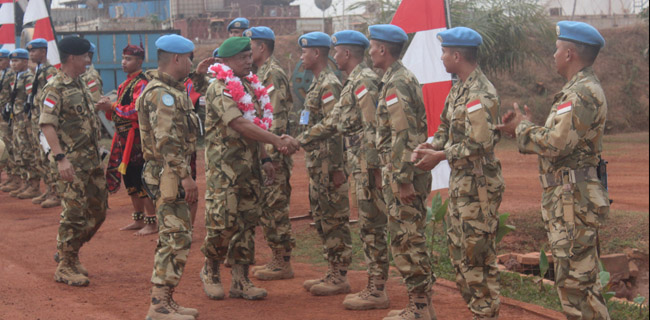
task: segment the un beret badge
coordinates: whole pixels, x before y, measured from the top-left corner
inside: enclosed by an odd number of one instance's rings
[[[238,28],[239,26],[240,28],[241,24],[240,22],[236,22],[234,25],[234,27]]]
[[[332,36],[331,39],[332,39],[332,43],[335,44],[337,43],[337,39],[336,36]]]
[[[437,38],[442,44],[443,40],[441,36],[442,35],[437,35]]]
[[[247,37],[251,37],[252,36],[252,32],[249,30],[247,30],[244,35]]]
[[[308,40],[306,38],[302,38],[304,39],[301,39],[301,42],[303,46],[306,46],[308,44]]]
[[[557,27],[556,25],[556,33],[559,37],[560,34],[560,30],[561,32],[559,24]]]

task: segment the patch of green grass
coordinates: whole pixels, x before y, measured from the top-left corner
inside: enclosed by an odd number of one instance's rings
[[[308,263],[320,266],[327,266],[327,262],[323,254],[322,243],[321,239],[314,227],[310,227],[302,230],[297,230],[294,234],[297,244],[293,251],[294,255],[299,262]],[[364,258],[363,246],[359,237],[359,228],[358,224],[351,224],[352,242],[352,263],[348,268],[351,270],[366,270],[366,266]]]
[[[500,287],[501,295],[510,298],[517,300],[542,306],[542,307],[558,311],[561,311],[561,304],[557,295],[556,291],[553,286],[543,284],[541,287],[540,284],[535,282],[533,278],[526,277],[522,277],[518,274],[509,272],[500,272]]]
[[[649,319],[650,315],[647,304],[641,308],[635,305],[628,304],[616,302],[610,300],[608,303],[608,308],[610,315],[613,320],[645,320]]]

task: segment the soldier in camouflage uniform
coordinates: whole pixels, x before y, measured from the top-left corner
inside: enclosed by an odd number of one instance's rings
[[[150,74],[151,80],[136,102],[143,153],[145,162],[142,175],[143,185],[156,205],[159,238],[154,257],[154,267],[151,279],[152,284],[151,303],[147,316],[149,320],[165,319],[182,320],[191,320],[199,314],[196,309],[180,307],[172,298],[172,294],[183,273],[191,245],[192,235],[190,212],[190,205],[198,200],[198,188],[191,176],[190,158],[196,147],[197,138],[200,130],[198,116],[194,113],[191,102],[185,90],[183,80],[189,75],[194,46],[190,40],[178,35],[166,35],[159,38],[155,43],[158,50],[158,71]]]
[[[79,249],[90,240],[105,220],[107,193],[99,152],[99,139],[98,134],[99,122],[94,112],[92,101],[85,85],[80,77],[89,61],[87,53],[91,45],[87,40],[76,37],[66,37],[58,43],[62,64],[61,70],[43,89],[41,104],[43,108],[39,121],[41,129],[49,145],[58,170],[58,189],[62,197],[63,207],[57,239],[57,249],[60,260],[54,275],[55,280],[72,286],[87,286],[89,282],[86,269],[79,262]]]
[[[10,100],[12,88],[11,84],[16,75],[10,67],[10,51],[6,49],[0,49],[0,108],[2,115],[2,119],[0,119],[0,139],[4,141],[7,158],[5,164],[0,167],[0,174],[3,169],[7,176],[7,180],[0,184],[0,190],[5,191],[12,191],[19,187],[19,183],[20,179],[17,172],[16,165],[13,158],[13,153],[12,130],[11,126],[12,118],[9,108],[6,108]]]
[[[375,25],[369,27],[370,35],[370,56],[375,67],[385,71],[380,85],[377,112],[377,146],[382,163],[383,193],[389,211],[388,228],[391,238],[391,248],[395,263],[403,278],[408,290],[409,303],[405,309],[391,312],[386,319],[424,319],[435,318],[431,301],[431,288],[435,280],[432,270],[430,256],[426,247],[425,226],[426,212],[425,201],[430,191],[431,183],[431,176],[430,172],[416,168],[411,160],[412,151],[427,139],[427,126],[425,110],[419,83],[413,74],[405,68],[399,59],[403,46],[408,37],[402,29],[393,25]]]
[[[494,319],[498,317],[500,303],[499,296],[498,271],[496,263],[496,233],[498,225],[497,211],[501,202],[504,186],[500,163],[494,156],[494,149],[501,136],[495,125],[500,124],[500,101],[495,88],[482,72],[476,61],[478,48],[482,43],[482,38],[476,31],[462,26],[440,32],[438,36],[442,44],[442,60],[448,72],[459,76],[459,80],[451,89],[441,115],[441,122],[431,144],[422,144],[415,150],[413,159],[419,169],[430,171],[442,160],[448,160],[452,169],[449,184],[450,201],[446,218],[450,256],[456,272],[456,284],[475,319]]]
[[[61,202],[56,189],[56,168],[52,166],[44,150],[40,145],[40,139],[39,116],[42,108],[41,101],[41,95],[42,89],[49,80],[57,73],[57,69],[47,61],[47,41],[41,38],[30,41],[25,48],[29,51],[30,60],[36,65],[32,86],[32,93],[28,99],[32,107],[32,119],[31,117],[33,144],[37,146],[36,155],[36,165],[39,173],[47,188],[45,192],[31,201],[35,204],[40,204],[42,208],[47,208],[59,206]]]
[[[290,179],[293,163],[292,158],[279,152],[271,145],[265,145],[266,152],[273,161],[275,172],[275,178],[273,184],[263,187],[264,203],[260,220],[266,240],[273,253],[271,261],[265,265],[253,267],[251,271],[256,278],[263,280],[273,280],[293,278],[294,274],[290,264],[291,252],[295,245],[295,240],[292,235],[289,217],[289,206],[291,191]],[[253,65],[257,70],[257,75],[261,83],[267,90],[273,109],[273,124],[269,131],[279,136],[288,133],[289,113],[293,104],[288,77],[273,55],[275,36],[272,30],[267,27],[254,27],[244,31],[244,36],[251,38],[251,46]]]
[[[349,207],[348,188],[342,134],[336,133],[324,140],[306,145],[305,136],[301,135],[298,139],[305,149],[305,160],[310,179],[309,193],[311,210],[318,233],[322,240],[324,257],[328,260],[328,270],[322,278],[304,281],[303,287],[314,295],[331,295],[351,292],[347,276],[347,268],[351,261],[351,237],[349,225]],[[300,116],[300,124],[309,129],[322,122],[326,115],[332,112],[341,92],[342,86],[335,74],[328,68],[328,56],[331,40],[329,36],[321,32],[312,32],[299,37],[299,44],[302,48],[301,59],[306,70],[313,71],[314,78],[305,98],[305,107]]]
[[[598,229],[609,213],[609,202],[607,189],[599,180],[597,170],[600,160],[607,110],[606,97],[592,66],[605,41],[598,31],[586,23],[570,21],[560,21],[557,25],[558,38],[554,55],[557,72],[568,81],[559,93],[555,95],[553,106],[544,126],[533,125],[528,107],[523,115],[515,103],[515,111],[504,114],[502,130],[505,134],[516,137],[519,151],[526,154],[537,154],[539,158],[540,179],[543,189],[541,209],[554,260],[556,286],[566,319],[610,319],[599,279],[598,254]]]
[[[89,90],[94,104],[98,103],[103,95],[103,82],[99,73],[94,67],[95,66],[91,63],[87,68],[86,72],[81,76],[83,81],[87,86]],[[89,56],[92,62],[94,55],[96,51],[96,46],[91,42],[91,49],[89,52]]]

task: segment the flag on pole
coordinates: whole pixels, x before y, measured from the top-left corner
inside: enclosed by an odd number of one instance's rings
[[[402,0],[393,18],[391,23],[400,27],[407,33],[416,33],[402,60],[405,66],[413,72],[422,86],[424,103],[426,108],[428,127],[428,133],[430,137],[434,135],[440,123],[440,118],[446,98],[452,86],[452,79],[451,74],[447,73],[441,60],[442,52],[441,44],[437,37],[438,33],[446,29],[448,25],[445,0]],[[443,161],[432,170],[433,181],[432,190],[448,188],[450,169],[447,161]]]
[[[0,48],[3,48],[12,51],[15,49],[15,31],[14,8],[14,4],[13,0],[0,0]]]
[[[44,0],[30,0],[25,10],[23,21],[23,25],[34,22],[34,30],[32,38],[35,39],[41,38],[45,39],[48,43],[47,60],[53,65],[58,68],[60,67],[60,59],[53,28],[46,5]]]

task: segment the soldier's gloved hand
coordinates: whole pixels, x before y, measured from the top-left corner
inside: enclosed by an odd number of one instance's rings
[[[185,192],[185,200],[188,204],[192,204],[198,201],[198,188],[196,183],[192,178],[192,177],[188,175],[188,176],[181,181],[182,186]]]
[[[333,171],[332,176],[332,184],[333,182],[335,188],[339,188],[342,185],[347,181],[347,179],[343,171],[341,170],[336,170],[338,171]]]
[[[69,182],[73,182],[75,174],[74,169],[72,165],[67,158],[63,158],[63,159],[57,162],[57,165],[59,173],[62,179]]]
[[[263,171],[264,169],[265,175],[265,179],[264,183],[266,187],[273,184],[275,180],[275,168],[272,162],[265,162],[262,166]]]
[[[412,183],[407,183],[403,184],[399,184],[399,193],[400,201],[404,204],[409,204],[414,200],[416,196],[414,188]]]

